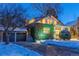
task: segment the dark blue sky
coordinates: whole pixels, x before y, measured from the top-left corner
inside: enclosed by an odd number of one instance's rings
[[[61,6],[63,10],[61,14],[60,16],[59,14],[59,18],[62,22],[66,23],[72,21],[77,20],[77,18],[79,15],[79,4],[75,3],[69,3],[71,4],[65,3],[67,4],[61,4]]]
[[[75,3],[76,4],[72,3],[64,3],[66,4],[62,3],[64,4],[61,3],[61,6],[62,10],[61,14],[58,15],[58,19],[62,21],[64,24],[68,22],[76,20],[79,15],[79,4]],[[41,14],[39,11],[32,8],[31,9],[31,4],[29,4],[25,3],[27,4],[22,4],[24,8],[28,8],[28,15],[29,13],[28,19],[34,18],[35,17],[39,17]]]

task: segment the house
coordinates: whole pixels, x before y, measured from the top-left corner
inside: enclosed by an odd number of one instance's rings
[[[32,32],[35,37],[35,39],[42,40],[42,39],[44,40],[45,39],[46,40],[46,39],[53,39],[54,37],[55,39],[61,39],[59,38],[59,33],[62,30],[62,27],[61,26],[63,26],[64,27],[64,24],[53,16],[47,16],[47,17],[43,17],[37,21],[36,21],[37,20],[37,18],[33,19],[31,21],[29,20],[30,24],[32,24],[32,26],[31,25],[28,25],[34,28],[34,31]],[[33,25],[34,24],[34,25]],[[35,31],[35,32],[34,32]]]
[[[71,38],[71,40],[78,40],[79,38],[79,19],[78,19],[74,21],[72,21],[66,24],[66,26],[70,26]]]
[[[73,27],[75,30],[77,39],[79,40],[79,17],[76,21],[76,22],[73,26]]]
[[[67,30],[70,31],[71,35],[71,39],[76,40],[74,39],[79,37],[78,34],[79,36],[79,25],[78,27],[79,23],[77,20],[77,23],[74,25],[68,26],[70,25],[65,25],[59,20],[53,16],[46,16],[48,17],[43,17],[39,18],[41,17],[35,18],[34,18],[31,20],[26,20],[27,23],[25,24],[26,26],[26,28],[18,28],[14,29],[14,31],[10,33],[12,34],[8,37],[10,38],[9,41],[12,42],[28,41],[26,42],[31,41],[35,42],[37,40],[41,40],[54,39],[61,40],[60,36],[59,38],[59,33],[65,28],[69,29]],[[5,39],[4,32],[4,27],[3,29],[0,25],[0,41],[3,41],[4,42],[6,38]]]
[[[18,42],[23,41],[27,41],[27,29],[25,28],[15,28],[14,31],[10,32],[9,38],[9,42]],[[6,40],[6,38],[4,32],[4,28],[2,27],[0,27],[0,40],[1,42],[5,42]]]
[[[59,20],[53,16],[49,16],[45,17],[42,17],[40,20],[40,17],[38,21],[37,18],[31,20],[30,22],[31,26],[30,27],[34,26],[32,27],[34,27],[34,31],[32,32],[34,36],[34,38],[39,40],[44,39],[53,39],[53,38],[58,40],[62,39],[59,37],[59,33],[64,29],[67,28],[68,30],[71,34],[71,39],[69,40],[75,40],[79,39],[79,27],[78,29],[79,25],[79,20],[78,20],[75,22],[73,21],[74,24],[71,23],[70,25],[70,23],[66,24],[64,24]]]

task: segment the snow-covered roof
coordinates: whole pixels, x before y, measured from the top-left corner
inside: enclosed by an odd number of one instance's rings
[[[71,26],[76,25],[77,21],[71,21],[65,24],[67,26]]]
[[[32,24],[36,23],[41,20],[43,20],[43,18],[49,18],[47,17],[51,18],[49,19],[52,20],[50,19],[55,20],[59,22],[63,25],[64,25],[61,21],[53,16],[49,17],[50,16],[43,16],[34,18],[36,20],[32,23],[30,24]]]
[[[0,27],[0,31],[1,29],[3,32],[4,28],[2,27]]]
[[[27,28],[15,28],[14,31],[27,31]],[[4,31],[4,28],[2,27],[0,27],[0,30]]]
[[[18,28],[14,29],[14,31],[27,31],[27,29],[25,28]]]

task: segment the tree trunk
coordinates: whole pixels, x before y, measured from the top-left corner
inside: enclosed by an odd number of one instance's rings
[[[5,43],[5,44],[9,44],[9,34],[7,30],[5,33],[6,38],[4,39],[6,40]]]

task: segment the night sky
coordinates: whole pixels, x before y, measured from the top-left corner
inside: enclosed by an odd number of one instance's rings
[[[64,24],[68,22],[76,20],[79,15],[79,4],[75,3],[76,4],[72,3],[64,3],[66,4],[62,3],[61,4],[62,11],[61,14],[58,15],[58,19],[64,23]],[[30,3],[29,4],[25,3],[26,4],[22,4],[24,8],[28,8],[28,19],[34,18],[35,17],[39,17],[41,14],[39,11],[32,8],[30,7],[32,7]]]
[[[61,4],[61,6],[63,10],[61,14],[60,16],[59,14],[59,18],[63,23],[67,23],[68,22],[77,20],[77,18],[79,15],[79,4],[75,3],[69,3],[71,4],[67,3],[65,4]]]
[[[62,10],[61,14],[58,15],[58,19],[64,23],[65,24],[68,22],[76,20],[79,15],[79,4],[75,3],[61,3],[61,6]],[[28,8],[28,19],[35,18],[33,17],[38,17],[42,14],[37,10],[33,9],[31,6],[31,4],[29,4],[25,3],[27,4],[23,4],[22,3],[23,7]]]

